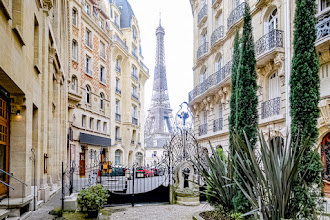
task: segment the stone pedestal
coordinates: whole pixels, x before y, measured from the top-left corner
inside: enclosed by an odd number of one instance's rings
[[[200,200],[199,193],[198,191],[194,191],[189,189],[185,189],[181,190],[177,190],[176,192],[177,198],[177,204],[181,205],[192,206],[196,206],[200,205]]]
[[[45,203],[49,200],[50,192],[50,187],[47,185],[46,185],[41,188],[40,189],[40,194],[41,198],[44,202]]]

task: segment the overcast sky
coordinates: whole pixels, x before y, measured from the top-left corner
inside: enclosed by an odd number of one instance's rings
[[[193,73],[192,69],[193,63],[193,24],[191,8],[189,0],[128,0],[131,5],[139,24],[141,39],[142,53],[144,57],[144,62],[150,70],[150,77],[145,86],[145,110],[149,110],[151,99],[155,63],[156,45],[156,39],[155,32],[156,28],[159,24],[159,12],[161,12],[162,21],[162,25],[165,29],[165,57],[167,76],[167,81],[171,106],[173,110],[173,116],[178,110],[180,104],[184,101],[188,101],[188,92],[192,90],[193,86]]]

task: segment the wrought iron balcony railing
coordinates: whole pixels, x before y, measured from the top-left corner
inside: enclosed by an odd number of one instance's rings
[[[133,99],[135,99],[137,102],[139,99],[137,95],[132,93],[131,95]]]
[[[227,19],[227,30],[229,30],[233,25],[234,24],[244,16],[244,14],[246,3],[244,2],[242,3],[233,10]]]
[[[208,42],[203,43],[198,49],[197,52],[197,59],[201,58],[200,57],[208,52]]]
[[[122,138],[120,137],[115,137],[115,141],[120,142],[122,141]]]
[[[318,40],[328,35],[330,35],[330,12],[329,12],[324,15],[318,18],[318,21],[316,26],[317,32],[317,39],[315,40]]]
[[[116,65],[115,68],[116,71],[120,73],[121,71],[121,67],[118,65]]]
[[[132,118],[132,124],[137,125],[138,123],[138,119],[133,117]]]
[[[140,63],[143,69],[149,74],[149,70],[145,64],[141,61],[140,62]]]
[[[207,133],[207,127],[208,129],[207,123],[200,125],[199,128],[199,136],[206,135]]]
[[[138,81],[138,77],[134,72],[133,74],[132,72],[131,77],[137,81]]]
[[[255,52],[256,56],[258,56],[264,53],[276,48],[277,47],[279,47],[283,48],[283,31],[275,29],[265,35],[255,42]]]
[[[214,86],[216,86],[220,84],[230,75],[231,75],[232,63],[232,61],[230,61],[222,68],[218,71],[214,73],[210,76],[204,81],[200,84],[195,87],[190,93],[189,91],[189,102],[190,102],[198,96],[204,94],[210,88]]]
[[[126,42],[122,41],[119,36],[115,34],[113,38],[113,41],[118,43],[121,47],[123,47],[124,50],[128,51],[128,45],[127,47]]]
[[[115,89],[115,90],[117,94],[121,95],[121,90],[118,88]]]
[[[221,130],[222,130],[223,126],[223,118],[219,118],[213,121],[213,131],[215,132]]]
[[[200,23],[203,18],[207,15],[207,4],[205,4],[199,12],[198,15],[198,25]]]
[[[279,97],[277,97],[275,98],[262,103],[261,106],[261,117],[262,119],[270,117],[276,115],[278,115],[280,111],[281,105],[281,98]]]
[[[220,26],[212,33],[211,38],[211,46],[212,46],[218,41],[223,38],[223,26]]]
[[[115,120],[119,122],[121,122],[121,115],[117,113],[115,115]]]

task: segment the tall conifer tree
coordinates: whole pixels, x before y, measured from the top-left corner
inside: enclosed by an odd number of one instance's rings
[[[293,209],[300,209],[303,216],[309,219],[315,212],[316,203],[319,194],[312,190],[312,185],[316,184],[321,185],[321,177],[322,165],[319,154],[312,149],[318,137],[317,120],[319,116],[319,111],[318,104],[320,97],[319,89],[320,81],[318,73],[319,71],[319,63],[315,48],[316,34],[316,22],[315,13],[316,11],[315,0],[296,0],[296,7],[294,23],[295,24],[294,37],[294,52],[292,60],[292,69],[290,81],[290,113],[292,118],[291,129],[291,135],[294,141],[299,141],[303,138],[310,137],[309,149],[304,156],[299,167],[301,177],[304,177],[304,182],[307,187],[303,187],[297,184],[294,190]],[[306,175],[302,174],[307,171]]]

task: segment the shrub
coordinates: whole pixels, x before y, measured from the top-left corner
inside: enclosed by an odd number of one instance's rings
[[[78,197],[77,201],[81,209],[81,211],[98,211],[104,207],[108,198],[108,193],[106,189],[100,184],[96,184],[98,185],[88,187],[87,189],[83,189],[78,195]]]

